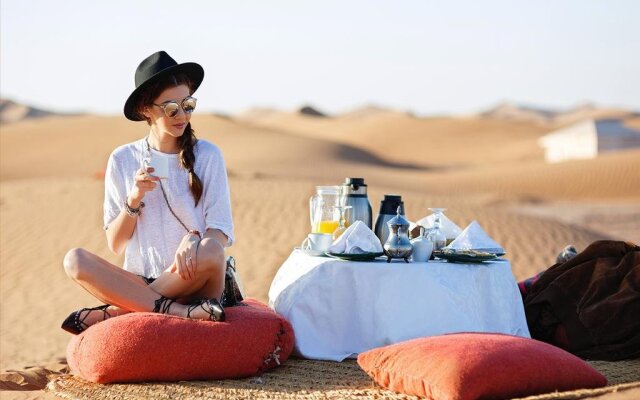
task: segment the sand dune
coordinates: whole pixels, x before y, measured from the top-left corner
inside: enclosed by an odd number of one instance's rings
[[[543,125],[548,125],[552,124],[555,117],[557,116],[558,112],[553,110],[536,107],[519,105],[512,102],[502,102],[478,115],[484,118],[506,120],[523,121]]]
[[[75,114],[67,113],[62,114],[19,103],[8,99],[4,99],[0,98],[0,124],[6,124],[28,120],[48,117],[65,116],[70,116]]]
[[[536,130],[524,127],[520,131],[502,123],[468,120],[396,120],[396,126],[406,125],[407,129],[398,135],[415,154],[423,154],[433,164],[411,163],[409,158],[397,159],[393,145],[382,140],[384,128],[380,123],[370,130],[353,131],[349,140],[324,140],[306,130],[294,132],[256,126],[213,116],[197,116],[193,123],[199,137],[215,142],[222,147],[231,176],[312,179],[323,181],[341,181],[345,175],[362,175],[381,185],[411,188],[418,185],[436,193],[486,192],[551,199],[561,198],[586,199],[632,198],[640,196],[638,150],[607,154],[596,159],[548,165],[535,155],[541,151],[535,142]],[[61,119],[28,121],[3,128],[0,138],[0,180],[36,177],[80,177],[100,176],[111,150],[120,144],[135,140],[145,134],[144,125],[127,122],[115,117],[77,117]],[[436,149],[431,145],[432,131],[447,132]],[[309,117],[289,116],[289,120],[299,119],[308,122]],[[431,125],[431,131],[421,135],[419,130]],[[411,134],[413,146],[409,146]],[[386,153],[379,149],[391,149]]]
[[[339,116],[342,121],[356,120],[374,117],[378,118],[383,116],[402,115],[408,115],[406,113],[376,105],[372,104],[366,106],[360,107],[342,114]]]
[[[0,99],[0,123],[9,123],[31,118],[37,118],[52,115],[53,113],[33,107],[26,106],[7,99]]]
[[[640,149],[606,154],[591,160],[570,161],[558,164],[547,164],[543,162],[526,162],[507,165],[494,165],[454,171],[450,171],[446,174],[435,174],[414,177],[437,193],[461,194],[490,192],[498,196],[524,199],[553,201],[562,199],[583,200],[623,200],[632,201],[640,196]]]
[[[118,145],[136,140],[146,134],[145,124],[137,124],[114,117],[85,116],[72,118],[28,121],[3,127],[0,137],[0,180],[36,177],[85,177],[97,174],[104,169],[110,152]],[[352,165],[377,165],[383,167],[393,167],[395,164],[379,157],[367,150],[351,145],[297,136],[271,129],[249,127],[217,116],[199,116],[193,120],[197,136],[217,143],[223,150],[231,174],[258,175],[313,176],[318,165],[323,164],[326,172],[348,169]]]
[[[625,120],[639,117],[638,113],[632,111],[609,108],[583,107],[571,111],[557,116],[554,120],[555,125],[559,127],[566,125],[572,124],[585,119],[616,119]]]
[[[428,167],[443,167],[477,165],[532,159],[543,160],[543,152],[535,143],[538,137],[547,132],[545,128],[525,123],[474,118],[415,118],[403,113],[385,112],[377,113],[359,118],[344,117],[330,118],[314,118],[292,113],[275,113],[266,118],[246,122],[256,127],[274,129],[296,135],[350,144],[366,149],[382,158],[398,163],[413,164]]]
[[[369,196],[375,214],[378,210],[383,194],[398,193],[404,198],[408,218],[414,221],[429,214],[428,207],[447,207],[447,215],[462,227],[475,219],[506,249],[516,278],[523,279],[553,264],[555,256],[567,243],[582,248],[598,238],[619,237],[612,233],[623,232],[627,239],[640,238],[640,225],[615,231],[616,224],[640,218],[640,151],[613,153],[588,161],[545,165],[535,139],[547,131],[536,124],[474,118],[415,118],[402,113],[373,110],[366,114],[323,118],[270,111],[258,118],[230,119],[211,115],[194,115],[193,124],[198,136],[215,142],[223,149],[230,177],[237,242],[228,252],[235,257],[248,295],[266,301],[268,288],[276,271],[309,230],[308,201],[316,184],[337,184],[347,176],[364,176],[370,188]],[[108,252],[102,226],[103,181],[100,178],[109,154],[116,146],[140,138],[148,131],[144,124],[129,122],[120,117],[80,116],[29,120],[3,126],[0,134],[0,370],[50,366],[64,355],[68,334],[58,327],[69,311],[98,302],[70,281],[62,270],[62,257],[73,246],[86,248],[116,264],[122,259]],[[525,207],[535,205],[541,207],[562,200],[574,209],[587,210],[581,219],[559,219],[555,215],[566,212],[562,208],[533,212]],[[585,201],[598,202],[599,224],[583,224],[589,209],[582,206]],[[625,221],[617,221],[615,205],[626,207]],[[29,370],[34,380],[42,380],[41,370]]]
[[[624,119],[631,118],[639,114],[629,110],[599,107],[589,103],[580,105],[571,109],[563,110],[522,105],[511,102],[504,102],[478,114],[481,118],[495,119],[499,120],[527,122],[551,128],[572,124],[585,119]]]

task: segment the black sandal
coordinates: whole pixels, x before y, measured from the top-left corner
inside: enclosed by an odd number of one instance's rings
[[[161,313],[165,314],[169,313],[169,310],[171,306],[175,301],[175,300],[162,296],[159,299],[155,300],[155,306],[153,310],[153,312],[157,313]]]
[[[187,314],[187,318],[191,318],[190,313],[199,307],[206,311],[209,315],[209,320],[216,322],[223,322],[226,318],[225,314],[224,309],[217,299],[213,298],[211,299],[203,299],[188,306]]]
[[[62,329],[72,334],[76,335],[88,329],[89,325],[83,321],[85,320],[92,311],[103,311],[103,321],[111,317],[111,315],[106,309],[111,306],[108,304],[106,304],[101,306],[89,308],[83,308],[79,310],[72,313],[66,318],[61,326]],[[85,312],[84,317],[80,318],[80,317],[83,312]]]

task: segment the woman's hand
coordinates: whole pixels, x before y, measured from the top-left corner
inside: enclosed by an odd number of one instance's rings
[[[154,190],[159,180],[159,178],[149,174],[155,170],[151,167],[143,167],[137,171],[134,180],[134,185],[128,199],[128,204],[133,208],[138,208],[144,197],[146,192]]]
[[[176,252],[173,267],[170,272],[177,271],[180,277],[185,280],[191,280],[196,277],[197,265],[197,250],[199,245],[200,239],[196,234],[187,234],[182,240]]]

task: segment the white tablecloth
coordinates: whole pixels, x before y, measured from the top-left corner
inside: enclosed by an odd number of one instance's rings
[[[276,274],[269,292],[269,302],[272,308],[291,322],[296,336],[295,350],[305,358],[340,361],[370,349],[414,338],[457,332],[495,332],[530,337],[526,322],[522,300],[508,261],[504,260],[479,264],[458,264],[436,261],[425,263],[406,263],[394,260],[389,264],[384,261],[352,262],[323,257],[313,257],[295,249]]]

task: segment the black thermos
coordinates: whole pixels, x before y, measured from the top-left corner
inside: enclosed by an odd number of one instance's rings
[[[377,218],[375,226],[375,233],[383,245],[387,240],[389,233],[387,222],[396,216],[398,207],[400,207],[401,215],[405,216],[404,204],[400,195],[386,194],[381,202],[380,211]]]

